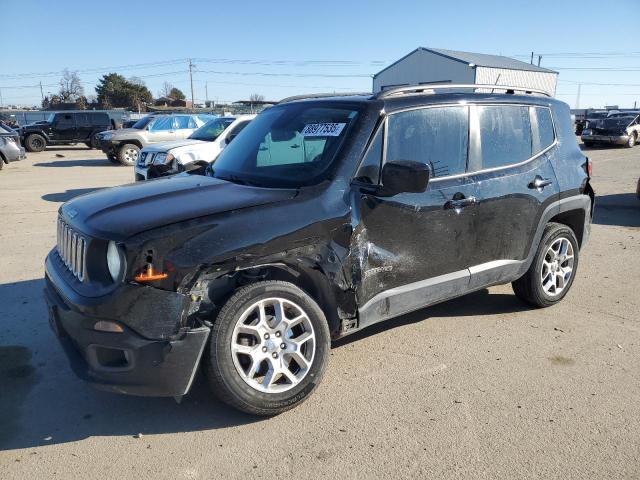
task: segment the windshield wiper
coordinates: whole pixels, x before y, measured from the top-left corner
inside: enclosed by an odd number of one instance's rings
[[[226,176],[215,176],[215,178],[226,181],[242,185],[253,186],[261,186],[261,185],[255,182],[250,181],[235,175],[228,175]]]

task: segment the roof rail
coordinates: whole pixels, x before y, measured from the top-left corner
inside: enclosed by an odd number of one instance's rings
[[[527,94],[536,94],[551,97],[549,93],[542,90],[524,87],[484,84],[457,84],[442,83],[438,84],[428,84],[405,86],[381,91],[375,95],[375,99],[382,99],[404,94],[434,94],[436,90],[459,89],[482,89],[495,90],[504,90],[506,94],[512,94],[516,92],[523,92]]]
[[[283,99],[278,102],[280,104],[298,100],[320,98],[332,97],[355,96],[370,96],[373,94],[370,92],[335,92],[331,93],[322,93],[299,95],[287,97]]]

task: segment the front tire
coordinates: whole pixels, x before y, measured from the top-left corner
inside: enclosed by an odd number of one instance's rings
[[[123,165],[127,166],[131,166],[135,164],[139,155],[140,149],[137,145],[133,144],[125,144],[120,147],[117,155],[118,161]]]
[[[330,348],[330,335],[325,315],[315,301],[301,289],[290,283],[281,281],[262,281],[241,288],[226,302],[213,324],[208,352],[204,359],[206,373],[212,392],[221,400],[239,410],[256,415],[277,415],[294,407],[305,401],[319,383],[325,370]]]
[[[517,297],[529,304],[538,307],[548,307],[560,302],[568,292],[574,280],[578,265],[579,255],[579,248],[577,240],[572,229],[565,225],[556,223],[548,223],[545,229],[537,251],[529,270],[520,278],[511,284]]]
[[[629,135],[629,138],[625,146],[628,148],[630,148],[634,147],[637,142],[637,135],[634,131],[633,133]]]
[[[25,148],[30,152],[40,152],[44,150],[46,146],[46,141],[45,137],[39,134],[31,134],[26,138],[25,143]]]

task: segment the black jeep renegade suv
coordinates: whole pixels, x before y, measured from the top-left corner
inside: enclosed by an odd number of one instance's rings
[[[577,146],[567,105],[537,92],[491,87],[502,91],[448,85],[390,90],[376,95],[292,98],[262,112],[222,153],[212,170],[108,189],[75,198],[60,207],[57,245],[46,258],[46,292],[52,326],[64,345],[75,371],[96,386],[119,393],[180,397],[188,392],[200,364],[215,395],[241,410],[263,415],[278,414],[304,401],[320,381],[329,355],[330,341],[384,320],[493,285],[511,282],[516,296],[536,307],[552,306],[566,295],[576,276],[580,251],[589,234],[593,203],[589,162]]]

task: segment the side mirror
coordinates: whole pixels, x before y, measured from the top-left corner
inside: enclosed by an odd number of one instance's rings
[[[384,163],[381,176],[382,185],[377,194],[381,196],[393,196],[402,193],[421,193],[425,191],[428,185],[430,177],[430,170],[429,166],[423,163],[409,160],[397,160]]]
[[[210,165],[207,161],[199,160],[188,164],[184,166],[184,171],[190,174],[204,175],[207,169]]]

